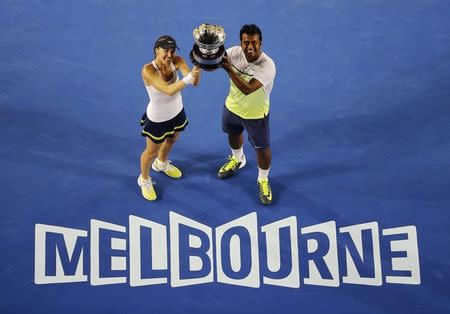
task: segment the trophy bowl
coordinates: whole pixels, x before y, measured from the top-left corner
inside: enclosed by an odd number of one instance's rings
[[[194,29],[193,35],[195,43],[190,53],[190,59],[193,64],[207,71],[211,71],[221,67],[223,57],[227,55],[224,47],[225,35],[223,27],[219,25],[207,24],[205,23]]]

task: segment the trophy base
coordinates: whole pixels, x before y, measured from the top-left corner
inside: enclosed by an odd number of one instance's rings
[[[193,48],[191,51],[189,56],[192,63],[197,66],[207,71],[212,71],[217,69],[221,67],[222,63],[222,58],[227,55],[224,46],[220,46],[218,51],[211,55],[206,54],[201,52],[197,44],[194,44]]]

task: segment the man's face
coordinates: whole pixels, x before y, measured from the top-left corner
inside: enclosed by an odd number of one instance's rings
[[[261,54],[261,42],[258,34],[254,34],[250,35],[245,33],[243,34],[242,35],[241,42],[241,46],[245,55],[247,61],[249,62],[253,62],[257,60],[260,56]]]

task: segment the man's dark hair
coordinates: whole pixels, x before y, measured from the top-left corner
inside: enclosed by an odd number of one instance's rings
[[[243,25],[240,31],[240,39],[242,42],[242,36],[244,33],[250,35],[255,35],[255,34],[259,35],[259,40],[262,41],[262,33],[260,29],[257,25],[253,24],[246,24],[244,25]]]

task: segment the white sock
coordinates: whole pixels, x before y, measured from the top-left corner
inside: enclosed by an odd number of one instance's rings
[[[241,160],[244,154],[243,151],[243,147],[242,147],[238,149],[233,149],[231,148],[232,153],[233,157],[234,157],[239,161]]]
[[[167,163],[167,161],[165,162],[160,161],[157,157],[155,160],[158,167],[161,169],[165,167]]]
[[[140,174],[140,178],[142,182],[146,182],[152,179],[151,178],[150,176],[146,179],[143,178],[142,174]]]
[[[269,169],[265,170],[260,168],[259,166],[258,168],[258,181],[267,180],[268,178],[269,173],[270,169],[270,166]]]

